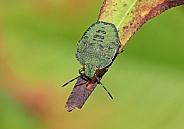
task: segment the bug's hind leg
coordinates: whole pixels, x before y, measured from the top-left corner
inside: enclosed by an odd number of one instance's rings
[[[121,44],[118,49],[117,52],[119,54],[123,52],[124,50],[123,49],[125,45]]]

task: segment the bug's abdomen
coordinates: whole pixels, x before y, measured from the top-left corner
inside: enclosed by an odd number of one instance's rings
[[[93,39],[93,41],[104,42],[104,38],[106,34],[106,31],[104,30],[100,30],[100,29],[96,31],[96,34],[94,34]]]
[[[78,43],[78,47],[76,55],[77,60],[83,65],[84,65],[87,63],[96,64],[94,65],[101,67],[99,68],[104,68],[111,62],[115,55],[120,44],[117,30],[115,26],[113,24],[99,21],[95,23],[88,28],[84,34],[81,39]]]

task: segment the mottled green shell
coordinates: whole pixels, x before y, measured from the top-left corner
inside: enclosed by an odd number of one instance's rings
[[[94,76],[96,68],[101,69],[102,69],[109,65],[112,61],[116,53],[118,48],[120,45],[120,43],[117,30],[115,26],[111,23],[108,23],[100,21],[101,22],[98,21],[90,26],[86,31],[79,42],[77,43],[78,47],[76,55],[77,60],[83,65],[86,65],[85,74],[90,77]]]

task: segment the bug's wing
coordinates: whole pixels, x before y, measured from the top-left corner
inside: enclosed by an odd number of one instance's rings
[[[97,85],[97,82],[95,82],[92,84],[91,84],[90,88],[87,88],[87,86],[90,80],[84,75],[81,75],[78,79],[68,99],[65,106],[69,112],[76,108],[76,107],[80,109],[81,109],[84,104],[93,91]]]

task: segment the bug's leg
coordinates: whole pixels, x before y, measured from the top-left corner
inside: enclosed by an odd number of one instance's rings
[[[117,51],[118,54],[122,53],[124,50],[123,49],[125,45],[121,44]]]
[[[77,76],[76,78],[72,79],[63,85],[61,86],[63,87],[67,85],[71,82],[75,80],[81,76],[82,75]]]
[[[99,79],[96,75],[95,73],[95,78],[96,78],[99,84],[101,84],[101,85],[108,94],[109,95],[112,100],[113,98],[112,96],[105,86],[101,83]]]
[[[71,82],[77,79],[81,76],[84,75],[84,69],[85,71],[84,67],[80,69],[79,68],[79,73],[80,75],[73,79],[72,79],[63,85],[61,86],[63,87],[67,85]]]

